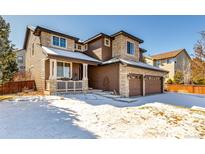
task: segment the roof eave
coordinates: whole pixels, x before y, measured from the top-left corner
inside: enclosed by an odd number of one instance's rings
[[[111,35],[111,37],[115,37],[121,34],[124,35],[125,35],[139,42],[139,43],[143,43],[145,41],[137,37],[122,30],[120,31],[115,33]]]
[[[41,32],[42,31],[55,34],[61,36],[72,39],[76,41],[79,41],[79,38],[71,36],[72,35],[69,35],[59,32],[52,30],[39,26],[37,26],[34,32],[34,34],[39,36]]]
[[[110,36],[104,33],[99,33],[90,38],[84,41],[83,44],[89,43],[90,42],[101,37],[106,37],[110,38]]]

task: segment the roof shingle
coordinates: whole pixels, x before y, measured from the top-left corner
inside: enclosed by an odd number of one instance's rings
[[[151,56],[154,60],[158,60],[162,59],[173,58],[177,56],[180,52],[185,51],[185,49],[180,49],[176,50],[164,53]]]

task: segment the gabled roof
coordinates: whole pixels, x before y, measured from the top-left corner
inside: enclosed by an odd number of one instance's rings
[[[120,58],[114,58],[112,59],[111,59],[107,61],[101,63],[101,65],[103,65],[115,63],[121,62],[122,63],[133,66],[142,68],[147,69],[158,71],[165,72],[170,72],[168,71],[167,71],[158,67],[153,66],[142,62],[137,62],[133,61]]]
[[[44,51],[47,55],[51,55],[55,56],[64,57],[68,58],[81,60],[86,61],[98,63],[100,63],[102,62],[85,54],[84,53],[71,51],[64,50],[53,48],[42,46],[42,47]]]
[[[137,37],[122,30],[120,31],[115,33],[111,35],[111,37],[115,37],[122,34],[123,35],[124,35],[130,38],[139,42],[139,43],[143,43],[144,41],[141,39]]]
[[[89,38],[83,42],[84,44],[92,41],[98,38],[103,37],[109,37],[110,39],[110,36],[104,33],[99,33],[93,36],[94,37]]]
[[[41,31],[42,31],[54,34],[62,36],[68,38],[72,39],[76,41],[79,41],[79,38],[71,36],[72,35],[68,35],[57,31],[46,28],[45,27],[37,26],[35,29],[34,34],[38,36],[39,36]]]
[[[31,31],[35,31],[36,27],[32,26],[27,26],[24,40],[23,49],[26,49],[27,42],[28,40],[29,32]]]
[[[189,57],[190,59],[190,57],[184,48],[182,49],[180,49],[172,51],[159,54],[151,56],[154,60],[158,60],[162,59],[173,58],[177,56],[179,54],[184,51],[187,55]]]

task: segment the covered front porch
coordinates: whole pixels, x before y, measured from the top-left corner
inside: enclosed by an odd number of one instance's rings
[[[50,94],[60,92],[82,91],[87,91],[89,87],[88,86],[88,65],[96,65],[100,62],[99,61],[84,54],[79,52],[63,51],[58,49],[48,48],[45,47],[43,48],[47,55],[47,59],[45,61],[45,91],[49,92]]]
[[[46,61],[46,85],[45,89],[51,93],[60,92],[79,91],[84,91],[88,90],[88,64],[86,63],[80,63],[68,61],[64,61],[56,59],[49,59],[47,60]]]

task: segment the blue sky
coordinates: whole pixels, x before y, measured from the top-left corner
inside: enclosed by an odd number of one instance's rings
[[[205,16],[71,16],[67,16],[3,16],[11,25],[11,29],[10,40],[15,44],[17,48],[22,48],[26,27],[27,25],[31,25],[35,26],[38,25],[42,26],[63,32],[67,34],[72,35],[84,40],[100,32],[103,32],[108,34],[112,34],[120,30],[124,30],[144,40],[144,43],[140,46],[148,50],[147,54],[154,54],[177,49],[182,48],[186,48],[189,53],[193,53],[193,47],[196,42],[200,37],[199,32],[205,29]]]

